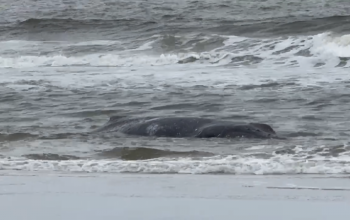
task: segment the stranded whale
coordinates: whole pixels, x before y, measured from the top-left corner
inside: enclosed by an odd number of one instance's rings
[[[238,137],[253,138],[261,138],[265,139],[270,138],[279,138],[276,133],[272,128],[272,127],[266,124],[256,123],[236,123],[228,121],[223,121],[203,118],[187,117],[178,117],[156,118],[158,117],[139,118],[131,119],[114,116],[101,128],[96,131],[99,132],[120,132],[129,135],[145,136],[168,137],[183,137],[206,138],[234,138]]]

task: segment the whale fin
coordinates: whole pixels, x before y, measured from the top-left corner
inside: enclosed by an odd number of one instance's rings
[[[108,122],[112,122],[117,121],[121,119],[125,118],[128,116],[123,116],[115,115],[117,116],[112,116],[110,117]]]
[[[277,134],[276,133],[271,126],[267,125],[268,124],[254,123],[248,123],[251,125],[265,132],[273,134]]]

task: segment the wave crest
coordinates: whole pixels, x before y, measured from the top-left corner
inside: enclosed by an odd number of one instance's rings
[[[215,156],[200,159],[180,158],[176,160],[167,158],[137,161],[105,160],[76,160],[54,161],[50,160],[46,161],[21,159],[22,158],[12,158],[0,159],[0,170],[7,170],[43,171],[74,172],[81,172],[98,173],[102,172],[113,173],[158,173],[201,174],[223,173],[228,174],[253,174],[258,175],[281,174],[346,174],[350,173],[350,162],[339,158],[328,160],[294,160],[284,157],[267,159],[243,158],[232,156]]]

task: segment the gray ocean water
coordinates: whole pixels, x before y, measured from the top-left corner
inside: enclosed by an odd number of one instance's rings
[[[27,170],[85,172],[203,173],[256,174],[288,174],[323,173],[336,174],[350,172],[350,113],[350,72],[350,4],[344,0],[264,0],[238,0],[234,1],[210,0],[191,1],[121,0],[10,1],[0,0],[0,170]],[[287,136],[287,140],[276,140],[161,138],[140,138],[101,134],[89,135],[84,134],[104,125],[110,116],[137,116],[193,116],[244,122],[269,123],[280,135]]]

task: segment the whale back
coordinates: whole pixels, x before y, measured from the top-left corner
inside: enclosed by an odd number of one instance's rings
[[[205,124],[212,122],[212,119],[197,118],[185,117],[177,118],[179,117],[159,118],[154,117],[134,118],[116,116],[112,116],[109,120],[103,127],[97,130],[98,132],[102,131],[107,132],[121,132],[130,135],[146,136],[169,137],[186,137],[193,136],[197,129]]]
[[[133,118],[121,116],[112,116],[104,126],[96,131],[111,132],[120,132],[129,135],[145,136],[168,137],[186,137],[209,138],[215,137],[220,138],[233,138],[237,137],[256,138],[278,138],[275,131],[268,124],[254,123],[244,124],[225,121],[217,121],[210,119],[191,117],[179,117],[159,118],[153,117]]]
[[[155,118],[143,121],[140,123],[134,126],[130,129],[128,131],[124,131],[125,133],[133,135],[151,136],[164,137],[189,137],[194,136],[197,129],[207,123],[211,122],[211,119],[197,118],[192,118],[188,117],[178,118],[175,117],[171,118]]]
[[[196,137],[205,138],[210,138],[214,137],[223,138],[234,138],[238,137],[253,138],[272,138],[276,136],[275,132],[270,126],[262,124],[234,124],[224,123],[220,124],[214,124],[208,125],[202,128],[198,134],[197,133]]]
[[[97,132],[119,132],[117,131],[123,132],[123,130],[127,130],[127,128],[134,126],[134,125],[146,120],[145,118],[132,118],[125,116],[112,116],[108,119],[110,120],[106,123],[100,128],[94,131]]]

